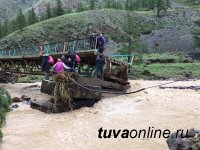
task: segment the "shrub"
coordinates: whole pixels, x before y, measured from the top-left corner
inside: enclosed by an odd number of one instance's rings
[[[0,87],[0,128],[2,128],[2,127],[5,123],[6,118],[6,114],[9,110],[10,111],[11,100],[11,96],[10,95],[4,88]],[[0,139],[1,141],[3,136],[2,133],[0,129]]]

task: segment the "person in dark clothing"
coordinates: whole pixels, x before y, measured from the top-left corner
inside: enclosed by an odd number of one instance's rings
[[[99,52],[99,53],[103,54],[104,50],[104,47],[106,43],[105,39],[103,35],[104,34],[100,34],[97,39],[97,45]]]
[[[105,64],[105,57],[104,59],[103,55],[98,55],[96,61],[96,73],[97,77],[101,77],[102,79],[103,75],[103,67]]]
[[[91,49],[95,49],[96,45],[96,34],[94,32],[90,37],[90,43]]]
[[[71,60],[72,66],[71,68],[75,70],[76,66],[76,53],[74,51],[70,51],[69,50],[68,55]]]
[[[49,80],[49,71],[51,67],[51,66],[48,61],[49,57],[49,55],[45,54],[44,53],[42,60],[42,65],[41,63],[42,69],[42,70],[45,74],[45,79],[48,80]]]

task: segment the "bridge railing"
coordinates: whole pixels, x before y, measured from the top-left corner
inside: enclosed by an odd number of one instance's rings
[[[114,58],[114,59],[126,62],[128,62],[129,65],[132,65],[133,64],[133,60],[135,55],[133,54],[113,54],[115,55],[110,55],[110,57]]]
[[[69,41],[61,43],[51,43],[40,46],[35,46],[35,45],[25,48],[14,48],[7,50],[0,50],[0,58],[13,57],[21,56],[22,57],[30,56],[30,55],[34,56],[39,55],[42,46],[44,53],[49,54],[53,54],[62,53],[64,49],[65,52],[72,51],[85,51],[90,50],[95,48],[95,43],[90,40],[90,38],[86,38],[84,39],[79,39],[71,41]],[[64,48],[65,46],[65,50]]]

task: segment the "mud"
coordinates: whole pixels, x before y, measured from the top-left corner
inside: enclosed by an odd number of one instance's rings
[[[169,129],[172,133],[178,129],[185,129],[194,128],[199,129],[200,125],[200,92],[198,91],[187,89],[183,90],[175,89],[164,89],[155,88],[153,89],[149,89],[143,92],[131,95],[104,95],[102,100],[97,103],[93,108],[83,108],[69,113],[53,114],[45,114],[36,110],[31,109],[29,105],[21,104],[19,108],[13,110],[12,112],[8,113],[6,125],[3,129],[4,137],[3,142],[0,146],[0,150],[27,150],[25,149],[34,150],[86,150],[97,150],[112,149],[119,150],[123,149],[127,150],[131,149],[142,150],[152,149],[153,150],[164,150],[168,149],[166,139],[162,138],[152,139],[123,139],[119,138],[103,139],[98,139],[98,130],[102,127],[105,129],[148,129],[148,127],[154,127],[157,129]],[[40,101],[51,98],[50,97],[39,92],[39,87],[35,86],[32,88],[24,88],[34,84],[3,84],[4,87],[11,93],[12,97],[21,97],[23,94]],[[160,83],[164,83],[168,81],[145,81],[140,80],[136,81],[131,81],[132,87],[131,91],[144,87],[152,86]],[[200,86],[200,80],[198,81],[189,81],[173,83],[169,86]]]

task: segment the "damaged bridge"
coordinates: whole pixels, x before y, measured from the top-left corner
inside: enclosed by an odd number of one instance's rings
[[[78,71],[76,75],[74,75],[71,73],[63,74],[66,79],[65,81],[62,80],[63,76],[59,77],[54,76],[52,81],[47,80],[43,80],[41,88],[41,92],[54,96],[54,101],[43,104],[39,104],[36,102],[32,102],[31,107],[42,110],[45,112],[49,112],[50,109],[52,113],[53,112],[61,112],[69,110],[69,108],[73,109],[78,108],[78,103],[84,106],[90,106],[94,104],[97,100],[101,99],[101,90],[105,89],[123,91],[129,87],[128,76],[130,65],[132,63],[133,57],[130,55],[121,55],[105,56],[106,64],[104,68],[103,80],[94,77],[95,72],[96,68],[96,59],[97,53],[95,47],[96,43],[91,43],[90,39],[81,39],[77,40],[60,43],[50,43],[45,45],[39,46],[34,46],[20,49],[14,48],[7,50],[0,50],[0,69],[1,75],[5,75],[7,73],[19,73],[24,74],[43,75],[43,72],[41,70],[41,53],[49,54],[53,56],[55,60],[65,54],[69,51],[74,51],[80,56],[81,60],[80,64],[78,66]]]

